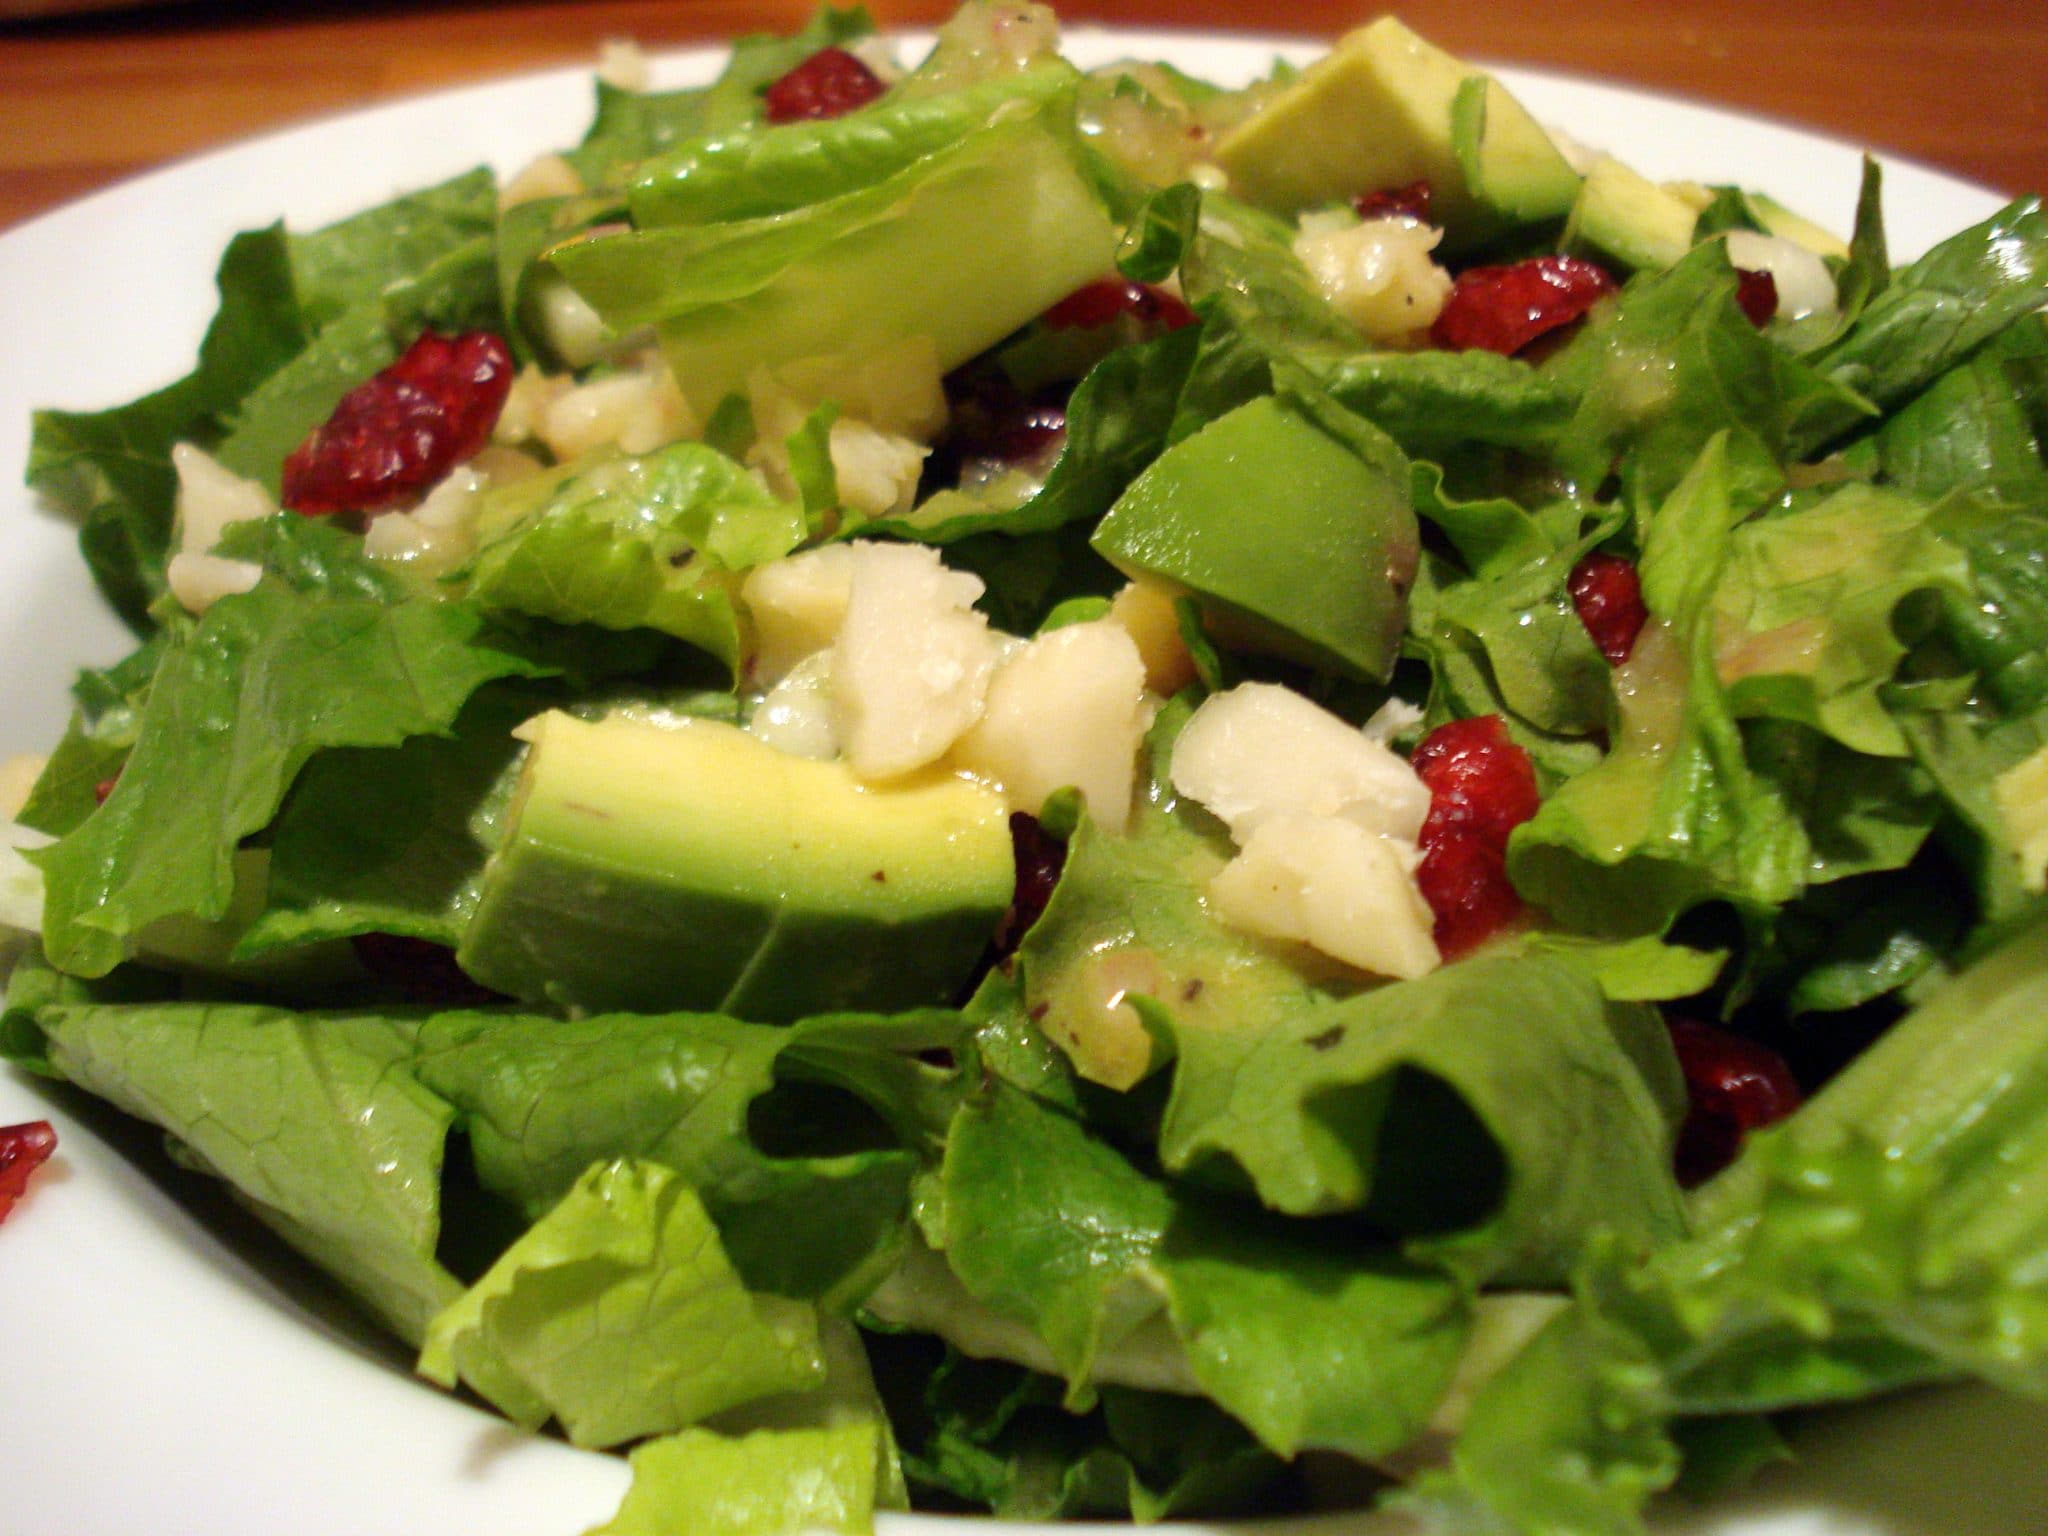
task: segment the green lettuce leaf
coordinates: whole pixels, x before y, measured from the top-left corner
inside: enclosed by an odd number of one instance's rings
[[[458,574],[469,599],[488,611],[523,613],[560,622],[658,629],[699,646],[730,665],[738,661],[740,637],[731,584],[721,576],[787,555],[805,536],[803,509],[775,497],[738,463],[703,445],[684,441],[644,456],[577,461],[558,472],[489,493],[478,518],[478,551]]]
[[[1322,1244],[1315,1235],[1243,1210],[1204,1210],[1143,1174],[1073,1119],[1002,1084],[960,1112],[948,1141],[943,1173],[947,1262],[977,1300],[1024,1323],[1049,1345],[1076,1402],[1083,1402],[1095,1354],[1158,1322],[1162,1304],[1200,1388],[1281,1456],[1314,1446],[1366,1457],[1389,1453],[1417,1436],[1445,1390],[1463,1344],[1469,1317],[1459,1288],[1447,1278],[1386,1255],[1363,1256],[1355,1239]]]
[[[1491,714],[1501,717],[1512,739],[1528,752],[1545,792],[1602,761],[1601,743],[1591,737],[1554,735],[1521,718],[1506,702],[1480,634],[1442,614],[1443,597],[1469,578],[1456,562],[1425,548],[1408,599],[1410,625],[1402,643],[1404,655],[1427,663],[1430,680],[1422,727],[1432,729],[1452,720]],[[1510,570],[1509,551],[1520,549],[1530,559],[1544,558],[1540,551],[1554,547],[1531,516],[1503,497],[1481,506],[1460,508],[1461,535],[1480,547],[1496,548],[1499,554],[1486,557],[1486,570]],[[1445,526],[1432,512],[1432,495],[1418,494],[1417,514]],[[1423,487],[1429,466],[1419,465],[1416,484]]]
[[[444,182],[392,200],[308,234],[289,238],[292,277],[307,332],[316,332],[352,309],[377,302],[392,284],[416,276],[477,239],[494,234],[497,217],[497,188],[489,169],[482,166]]]
[[[2043,421],[2048,400],[2048,322],[2031,314],[2014,323],[1893,413],[1876,431],[1875,442],[1884,477],[1910,492],[1932,499],[1980,489],[2015,508],[2048,504],[2048,463],[2044,463]]]
[[[1079,76],[1072,67],[1057,59],[971,84],[956,92],[881,101],[869,109],[839,117],[710,133],[640,164],[627,194],[633,223],[641,229],[759,218],[787,212],[881,182],[987,124],[998,111],[1017,109],[1011,103],[1069,100]]]
[[[1319,375],[1335,360],[1360,352],[1363,340],[1357,329],[1335,312],[1293,250],[1293,225],[1221,193],[1204,193],[1196,235],[1182,257],[1181,276],[1184,293],[1203,318],[1199,348],[1180,400],[1170,438],[1176,442],[1249,400],[1272,391],[1275,364],[1304,367]]]
[[[942,368],[954,368],[1114,265],[1115,233],[1048,109],[988,124],[880,182],[778,215],[703,226],[676,226],[573,243],[553,251],[547,260],[618,333],[654,323],[675,375],[707,416],[727,394],[744,390],[755,369],[817,359],[849,363],[915,335],[932,339]],[[985,233],[994,226],[1012,230],[1011,238],[991,243]],[[1014,216],[1018,207],[1033,209],[1033,219],[1020,228]]]
[[[1814,359],[1830,378],[1883,407],[1893,407],[1915,395],[2021,317],[2048,307],[2048,214],[2038,196],[2018,199],[1989,219],[1940,243],[1911,265],[1895,272],[1842,337]],[[1850,421],[1837,414],[1821,414],[1810,425],[1805,438],[1814,447]]]
[[[1425,350],[1410,352],[1368,352],[1343,357],[1318,369],[1323,386],[1344,405],[1377,424],[1412,455],[1431,459],[1477,443],[1541,454],[1553,444],[1571,418],[1573,401],[1553,375],[1522,361],[1483,350],[1459,352]]]
[[[1719,897],[1760,913],[1780,905],[1804,886],[1811,857],[1807,835],[1772,783],[1752,770],[1717,677],[1711,603],[1741,508],[1731,497],[1726,439],[1716,437],[1651,521],[1641,566],[1645,599],[1654,621],[1642,631],[1630,660],[1616,675],[1618,714],[1608,756],[1558,789],[1509,842],[1509,869],[1518,889],[1570,928],[1620,937],[1663,932],[1681,911],[1701,900]]]
[[[1212,1516],[1251,1509],[1282,1466],[1233,1420],[1202,1398],[1103,1387],[1097,1407],[1081,1415],[1062,1406],[1063,1389],[1057,1379],[1004,1362],[976,1359],[948,1350],[934,1363],[926,1350],[915,1350],[902,1366],[914,1379],[915,1401],[901,1405],[898,1417],[916,1427],[904,1453],[909,1479],[1011,1521],[1092,1517],[1149,1521],[1180,1515]]]
[[[2012,716],[2032,712],[2048,697],[2048,577],[2044,577],[2044,563],[2048,563],[2048,505],[2015,508],[1967,496],[1945,506],[1937,513],[1934,526],[1967,555],[1970,581],[1966,594],[1950,594],[1943,606],[1944,630],[1960,661],[1977,674],[1979,690],[1995,708]]]
[[[1751,324],[1735,302],[1736,278],[1721,241],[1696,246],[1674,266],[1634,278],[1614,304],[1597,307],[1581,332],[1542,371],[1577,404],[1554,449],[1557,462],[1567,477],[1589,491],[1602,485],[1618,461],[1623,484],[1638,507],[1654,506],[1672,493],[1716,433],[1728,433],[1726,453],[1740,500],[1759,500],[1776,489],[1777,469],[1814,435],[1814,421],[1857,420],[1871,411],[1852,391],[1783,350]]]
[[[136,741],[113,794],[84,823],[37,856],[46,876],[45,943],[54,962],[80,975],[102,975],[121,959],[138,933],[157,920],[186,913],[211,921],[225,915],[234,890],[233,860],[240,841],[270,823],[298,771],[322,748],[394,745],[410,736],[446,731],[475,688],[494,678],[533,673],[532,663],[486,639],[477,613],[462,605],[361,590],[378,579],[357,563],[348,579],[300,590],[273,574],[249,593],[223,598],[188,632],[171,641],[142,711]],[[301,543],[347,542],[347,535],[324,529],[303,531]]]
[[[1924,591],[1965,603],[1973,596],[1965,554],[1931,525],[1926,502],[1882,488],[1853,484],[1803,508],[1749,522],[1734,530],[1712,610],[1716,667],[1730,710],[1739,717],[1763,715],[1809,725],[1859,753],[1903,757],[1906,745],[1880,694],[1908,651],[1893,619],[1910,595]]]
[[[436,1263],[443,1147],[453,1112],[408,1071],[416,1025],[394,1018],[200,1003],[86,1003],[68,985],[35,1014],[51,1068],[79,1086],[164,1129],[198,1166],[228,1182],[258,1215],[404,1339],[419,1341],[430,1318],[458,1293],[457,1283]]]
[[[424,1030],[417,1071],[460,1112],[481,1183],[535,1217],[553,1205],[592,1161],[645,1158],[675,1169],[696,1189],[719,1226],[727,1252],[751,1288],[838,1304],[859,1298],[894,1257],[916,1155],[933,1146],[950,1110],[951,1076],[914,1054],[951,1045],[962,1033],[954,1014],[912,1014],[889,1020],[852,1016],[783,1027],[749,1024],[716,1016],[608,1015],[574,1021],[505,1014],[439,1014]],[[768,1113],[778,1091],[792,1121],[810,1126],[806,1139],[764,1151],[750,1132],[751,1117]],[[876,1118],[891,1130],[879,1144],[868,1130]],[[801,1098],[777,1084],[804,1086]]]
[[[1160,1132],[1160,1153],[1169,1170],[1199,1170],[1208,1159],[1227,1158],[1275,1210],[1302,1215],[1362,1209],[1377,1225],[1412,1234],[1408,1251],[1480,1277],[1541,1284],[1563,1279],[1593,1229],[1607,1227],[1641,1248],[1681,1233],[1685,1224],[1669,1165],[1675,1073],[1652,1012],[1607,1001],[1585,970],[1537,953],[1475,957],[1427,976],[1296,1013],[1260,1028],[1204,1028],[1166,1015],[1178,1056],[1172,1094]]]
[[[726,1259],[711,1219],[685,1180],[662,1166],[623,1159],[596,1164],[470,1288],[431,1321],[419,1361],[420,1373],[450,1388],[460,1379],[527,1428],[557,1418],[574,1444],[604,1446],[678,1430],[743,1402],[820,1385],[825,1373],[813,1310],[802,1303],[750,1295]]]
[[[907,1508],[908,1498],[890,1424],[866,1358],[862,1337],[849,1322],[823,1317],[818,1330],[826,1380],[812,1391],[765,1398],[721,1414],[708,1425],[644,1444],[632,1453],[633,1482],[614,1520],[588,1536],[660,1536],[680,1530],[696,1536],[779,1536],[798,1529],[867,1533],[875,1507]]]
[[[1641,1501],[1678,1471],[1669,1425],[1676,1416],[1764,1411],[1967,1374],[2033,1397],[2048,1396],[2048,1120],[2041,1114],[2048,1025],[2048,926],[2036,920],[1909,1014],[1786,1123],[1754,1139],[1734,1166],[1698,1194],[1696,1236],[1635,1265],[1610,1257],[1589,1267],[1578,1301],[1482,1392],[1448,1473],[1426,1478],[1415,1501],[1460,1531],[1638,1533]]]
[[[163,592],[177,482],[168,453],[181,440],[209,448],[220,440],[234,404],[296,356],[310,338],[294,287],[289,244],[281,226],[236,235],[223,255],[216,278],[222,302],[200,346],[196,370],[184,379],[130,404],[96,412],[40,411],[34,416],[27,472],[28,483],[80,523],[82,552],[102,594],[133,628],[148,628],[150,604]]]
[[[462,711],[447,736],[416,736],[393,748],[346,748],[320,753],[302,771],[271,830],[269,872],[263,911],[236,942],[241,959],[320,940],[370,933],[392,933],[454,947],[478,901],[483,864],[496,844],[523,750],[511,731],[543,706],[529,694],[486,688]]]
[[[785,1536],[794,1531],[870,1536],[876,1502],[876,1464],[884,1443],[884,1427],[870,1419],[791,1429],[762,1429],[735,1436],[694,1429],[647,1442],[630,1453],[633,1481],[617,1514],[586,1536],[664,1536],[685,1530],[693,1536]]]
[[[1208,908],[1204,886],[1232,855],[1227,833],[1196,805],[1175,799],[1166,778],[1172,745],[1195,705],[1185,697],[1164,708],[1147,739],[1141,794],[1126,834],[1117,837],[1084,820],[1069,841],[1063,872],[1044,913],[1019,946],[1017,969],[1023,1006],[1083,1078],[1121,1090],[1134,1086],[1165,1061],[1164,1041],[1133,1007],[1105,1004],[1110,997],[1148,997],[1192,1028],[1206,1023],[1219,1033],[1238,1027],[1250,1034],[1359,984],[1338,967],[1315,964],[1311,952],[1258,940],[1221,922]]]
[[[1609,706],[1611,667],[1592,641],[1568,591],[1568,579],[1577,562],[1601,536],[1600,530],[1563,548],[1532,553],[1534,519],[1524,514],[1522,524],[1503,543],[1483,575],[1438,586],[1433,611],[1435,623],[1467,632],[1478,644],[1501,700],[1521,721],[1550,736],[1589,737],[1603,730]],[[1472,504],[1457,508],[1470,538]],[[1504,513],[1513,504],[1503,501],[1489,506]]]
[[[265,485],[274,495],[280,488],[283,460],[328,416],[345,393],[398,359],[400,343],[380,306],[372,304],[348,310],[318,331],[306,347],[254,389],[234,408],[227,431],[213,452],[227,469]]]
[[[16,818],[22,825],[60,837],[85,820],[99,804],[99,787],[116,779],[136,739],[142,705],[168,642],[168,631],[157,630],[129,656],[109,669],[83,669],[72,686],[76,705],[67,729]]]

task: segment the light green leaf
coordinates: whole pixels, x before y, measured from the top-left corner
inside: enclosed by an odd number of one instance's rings
[[[51,1066],[77,1085],[165,1129],[203,1168],[230,1183],[258,1214],[402,1337],[414,1341],[459,1288],[433,1257],[439,1232],[442,1152],[453,1111],[409,1073],[415,1025],[373,1016],[196,1003],[92,1004],[60,991],[56,1003],[36,1011]]]
[[[188,633],[173,641],[144,705],[135,745],[113,794],[92,816],[39,857],[47,880],[45,942],[55,963],[82,976],[102,975],[123,957],[133,936],[156,919],[185,914],[211,921],[225,915],[233,892],[233,856],[242,839],[269,824],[298,770],[325,747],[395,745],[409,736],[445,731],[472,692],[486,680],[535,671],[529,662],[486,641],[474,610],[428,598],[386,600],[354,590],[300,591],[273,577],[246,594],[224,598]]]
[[[463,1295],[432,1320],[418,1370],[446,1387],[462,1380],[528,1428],[554,1416],[577,1445],[605,1446],[684,1428],[722,1410],[769,1396],[808,1389],[825,1379],[814,1313],[807,1305],[749,1294],[729,1265],[710,1217],[684,1179],[659,1165],[622,1159],[595,1165]]]

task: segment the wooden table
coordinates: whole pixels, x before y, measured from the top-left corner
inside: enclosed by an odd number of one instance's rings
[[[719,39],[747,29],[793,29],[810,10],[809,0],[416,0],[408,5],[383,0],[220,1],[0,24],[0,228],[148,166],[300,118],[448,83],[592,57],[600,38],[630,35],[653,47]],[[1629,81],[1777,117],[1928,162],[2007,191],[2048,191],[2048,0],[1507,0],[1392,0],[1411,24],[1458,53]],[[1223,26],[1329,35],[1375,11],[1375,0],[1297,0],[1291,7],[1250,0],[1075,0],[1062,14],[1110,23]],[[951,10],[947,0],[869,0],[884,25],[926,25]],[[0,0],[0,15],[23,16],[66,0]]]

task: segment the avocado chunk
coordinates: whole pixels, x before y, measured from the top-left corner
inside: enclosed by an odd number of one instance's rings
[[[1224,415],[1161,455],[1105,515],[1091,541],[1097,552],[1128,576],[1150,578],[1198,599],[1212,631],[1223,643],[1323,669],[1383,680],[1392,669],[1406,621],[1406,596],[1419,556],[1406,461],[1383,434],[1325,399],[1267,395]]]
[[[1383,18],[1350,34],[1218,144],[1217,157],[1238,196],[1286,213],[1424,179],[1432,186],[1435,216],[1445,229],[1448,250],[1472,248],[1519,226],[1561,220],[1571,208],[1580,180],[1548,134],[1498,82],[1433,46],[1392,18]]]
[[[1851,253],[1848,243],[1832,232],[1761,193],[1749,193],[1747,199],[1750,208],[1767,233],[1789,240],[1824,258],[1848,260]]]
[[[1565,246],[1632,270],[1660,270],[1676,263],[1692,246],[1699,211],[1679,193],[1657,185],[1611,157],[1601,157],[1589,171],[1566,229]]]
[[[695,718],[668,725],[619,716],[588,722],[554,711],[522,728],[531,740],[501,846],[483,873],[481,899],[457,953],[464,970],[483,984],[527,1000],[592,1010],[713,1011],[774,1023],[834,1010],[889,1010],[947,1002],[967,980],[1013,892],[1014,871],[1005,804],[987,788],[935,773],[879,788],[861,784],[843,764],[788,757],[734,726]]]

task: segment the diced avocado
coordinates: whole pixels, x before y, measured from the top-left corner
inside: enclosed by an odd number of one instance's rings
[[[1498,83],[1423,40],[1392,17],[1348,33],[1335,47],[1219,142],[1216,156],[1238,196],[1287,213],[1421,180],[1429,182],[1450,249],[1477,245],[1517,226],[1561,219],[1570,210],[1580,179],[1542,127]]]
[[[1227,643],[1324,669],[1383,679],[1392,668],[1406,620],[1406,592],[1414,574],[1419,549],[1405,462],[1375,430],[1326,402],[1269,395],[1239,407],[1163,453],[1104,516],[1092,539],[1093,547],[1127,576],[1150,578],[1197,597],[1212,631]]]
[[[1790,240],[1824,258],[1849,259],[1850,249],[1845,241],[1828,230],[1761,193],[1749,193],[1748,198],[1749,207],[1768,233]]]
[[[831,358],[851,363],[914,336],[930,338],[942,369],[950,369],[992,345],[1072,291],[1112,271],[1119,236],[1062,134],[1041,111],[991,124],[871,185],[773,216],[614,235],[561,247],[546,258],[618,334],[652,323],[683,391],[696,409],[707,417],[729,393],[744,392],[755,369]]]
[[[1686,198],[1656,184],[1611,157],[1601,157],[1588,173],[1567,227],[1564,245],[1632,270],[1661,270],[1677,262],[1691,248],[1699,212]]]
[[[949,1001],[970,975],[1013,891],[1014,870],[1005,804],[987,788],[935,773],[877,789],[860,783],[843,764],[788,757],[729,724],[693,719],[666,726],[615,715],[591,722],[551,712],[524,728],[532,743],[515,794],[504,843],[484,872],[481,901],[457,953],[465,970],[483,984],[528,1000],[593,1010],[712,1010],[776,1022],[839,1009],[890,1010]]]

